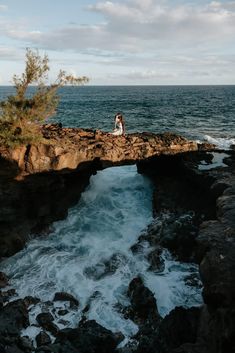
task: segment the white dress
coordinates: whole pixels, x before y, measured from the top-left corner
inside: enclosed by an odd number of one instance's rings
[[[124,135],[123,134],[123,124],[120,122],[115,122],[115,128],[113,133],[112,134],[116,136]]]

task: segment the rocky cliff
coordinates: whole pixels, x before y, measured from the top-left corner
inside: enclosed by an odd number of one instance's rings
[[[176,328],[171,333],[171,343],[164,341],[165,348],[164,352],[193,353],[226,353],[235,351],[235,326],[234,321],[235,307],[234,303],[235,293],[235,154],[231,150],[224,159],[224,164],[215,168],[200,169],[201,161],[212,160],[213,154],[200,152],[174,156],[163,156],[141,162],[138,167],[140,172],[149,175],[153,180],[156,186],[154,199],[155,219],[144,239],[150,242],[154,246],[162,246],[170,250],[181,261],[197,262],[199,266],[201,279],[203,284],[203,295],[204,303],[197,318],[196,334],[191,342],[187,337],[187,329],[181,328],[180,338],[184,337],[183,342],[174,346],[173,342],[177,339]],[[168,335],[174,321],[173,315],[166,328]],[[168,219],[161,221],[161,212],[169,213]],[[184,313],[178,312],[178,322],[184,321]],[[189,213],[193,215],[189,221],[180,215]],[[156,345],[160,338],[155,339],[153,345]],[[142,351],[146,351],[147,346],[143,346]],[[168,223],[166,228],[164,222]]]
[[[68,209],[78,201],[82,191],[88,183],[90,176],[98,170],[111,166],[129,164],[155,156],[163,154],[171,155],[191,151],[196,151],[198,147],[197,143],[171,133],[157,135],[148,133],[132,134],[125,136],[114,136],[108,133],[86,129],[70,128],[63,128],[58,124],[42,126],[43,142],[36,145],[25,145],[12,149],[0,147],[0,238],[1,242],[0,257],[9,256],[22,249],[30,234],[38,234],[48,228],[52,222],[66,217]]]
[[[204,305],[200,308],[176,308],[162,320],[158,314],[156,302],[150,290],[145,287],[139,278],[134,279],[130,284],[128,293],[131,305],[128,316],[138,324],[140,329],[136,339],[138,343],[137,347],[118,350],[122,353],[133,351],[139,352],[177,353],[221,353],[234,352],[235,327],[234,322],[235,274],[235,156],[233,151],[228,154],[225,166],[203,171],[199,168],[200,162],[211,157],[201,150],[214,150],[212,145],[200,145],[173,134],[163,134],[157,135],[146,133],[116,137],[100,131],[62,128],[58,125],[49,125],[42,128],[44,143],[19,147],[11,150],[0,147],[0,257],[9,256],[20,250],[24,245],[31,233],[36,234],[49,229],[51,222],[66,217],[68,208],[77,202],[89,179],[96,171],[110,166],[137,163],[139,172],[151,176],[156,186],[154,197],[154,212],[157,216],[146,235],[142,235],[140,241],[147,241],[156,248],[149,259],[151,266],[163,267],[159,257],[159,247],[166,247],[181,261],[197,262],[199,265],[203,288]],[[97,343],[97,337],[106,335],[107,342],[113,341],[111,350],[109,342],[106,351],[117,352],[118,339],[93,322],[89,322],[84,325],[82,322],[77,331],[69,330],[58,335],[56,343],[50,348],[56,348],[58,352],[83,351],[75,337],[91,332],[95,338],[94,349],[105,343]],[[3,323],[12,311],[14,320],[19,327],[16,333],[9,332],[19,340],[18,331],[28,325],[25,302],[21,301],[7,304],[2,308]],[[180,215],[193,211],[193,223]],[[0,284],[7,282],[4,274],[0,274]],[[161,213],[167,213],[169,217],[161,220]],[[19,325],[18,310],[23,320]],[[6,328],[4,323],[2,334],[4,338]],[[31,349],[22,348],[22,351],[31,352]],[[134,244],[133,251],[141,244]],[[164,222],[170,223],[164,229]],[[9,328],[15,327],[10,321]],[[22,341],[13,343],[23,345]],[[159,219],[162,223],[159,229]]]
[[[95,160],[100,162],[100,168],[103,168],[114,165],[121,165],[136,162],[156,155],[165,154],[175,154],[183,152],[194,151],[198,150],[198,146],[196,142],[190,141],[180,136],[171,133],[159,134],[143,133],[129,134],[125,136],[117,136],[97,130],[82,129],[74,128],[61,128],[58,123],[53,125],[46,125],[42,127],[42,133],[44,138],[44,142],[37,145],[22,146],[11,150],[0,148],[0,153],[2,157],[14,163],[23,174],[30,174],[55,171],[80,169],[85,165]]]

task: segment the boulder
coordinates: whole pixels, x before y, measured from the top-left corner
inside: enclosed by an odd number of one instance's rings
[[[46,332],[42,331],[36,336],[36,339],[37,347],[49,345],[51,343],[51,339],[49,335]]]
[[[128,296],[130,299],[131,306],[130,311],[130,318],[135,322],[140,325],[144,324],[146,325],[150,323],[158,324],[158,323],[161,318],[158,312],[156,299],[153,294],[144,284],[141,278],[137,277],[132,280],[129,285],[128,292]]]
[[[41,313],[37,315],[36,319],[40,326],[45,330],[46,330],[53,334],[52,335],[56,336],[58,334],[59,330],[59,329],[55,323],[53,322],[54,320],[54,318],[50,312],[44,312],[46,313]]]
[[[65,329],[60,331],[56,340],[56,344],[60,343],[63,346],[70,345],[80,353],[109,353],[116,352],[116,348],[122,338],[121,336],[113,333],[100,325],[93,320],[80,323],[77,329]]]
[[[7,286],[8,284],[8,278],[6,274],[0,271],[0,288],[3,288]]]
[[[6,335],[15,336],[19,335],[21,330],[26,327],[29,326],[29,318],[27,308],[23,300],[20,299],[9,303],[3,307],[0,311],[0,335]]]
[[[158,334],[158,339],[161,350],[159,351],[169,352],[185,343],[195,343],[197,339],[197,334],[200,320],[201,308],[197,307],[193,307],[188,309],[181,307],[177,307],[169,313],[162,321],[160,324]]]
[[[165,264],[164,260],[161,255],[162,255],[162,248],[159,247],[155,249],[148,254],[147,258],[150,264],[149,268],[147,269],[150,271],[157,273],[163,272],[165,268]]]
[[[70,302],[70,306],[73,307],[78,307],[79,305],[79,301],[72,295],[68,293],[64,292],[56,292],[54,296],[53,302],[54,301],[68,301]]]

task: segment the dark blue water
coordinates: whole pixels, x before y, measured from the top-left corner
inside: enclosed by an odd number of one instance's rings
[[[62,122],[64,126],[68,126],[101,129],[107,131],[111,131],[113,127],[113,119],[116,112],[122,112],[126,121],[127,132],[142,131],[160,132],[169,131],[179,133],[187,137],[201,140],[206,139],[212,142],[216,142],[220,145],[234,143],[235,135],[235,86],[86,86],[84,87],[65,87],[59,91],[61,99],[57,113],[52,120]],[[0,87],[0,99],[4,98],[14,90],[9,87]]]

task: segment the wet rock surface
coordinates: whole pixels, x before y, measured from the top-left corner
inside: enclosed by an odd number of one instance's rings
[[[203,284],[203,293],[204,305],[200,313],[199,319],[194,322],[197,327],[197,334],[193,344],[186,341],[177,347],[164,346],[155,351],[174,352],[206,352],[217,353],[234,352],[235,342],[235,330],[234,319],[235,307],[234,303],[235,291],[235,205],[235,153],[226,151],[229,156],[222,160],[227,166],[218,166],[212,169],[200,170],[199,165],[201,160],[213,159],[204,152],[178,157],[172,162],[172,157],[160,157],[160,160],[141,162],[139,166],[139,171],[151,176],[156,186],[154,202],[156,220],[149,228],[147,234],[143,234],[139,241],[148,241],[154,246],[161,246],[166,247],[172,251],[178,259],[185,261],[195,261],[199,263],[201,279]],[[182,212],[193,215],[192,220],[188,223],[178,226]],[[171,224],[165,233],[164,228],[165,223]],[[177,176],[172,184],[170,174]],[[159,329],[161,337],[165,335],[163,331]],[[162,213],[169,214],[162,219]],[[177,331],[176,321],[173,325]],[[204,150],[211,149],[209,145]],[[183,192],[182,183],[185,187]],[[173,315],[172,311],[169,315]],[[163,321],[167,320],[167,316]]]
[[[0,145],[0,258],[12,255],[22,249],[30,236],[50,232],[50,224],[67,216],[68,208],[77,203],[83,190],[88,184],[90,176],[100,169],[115,165],[129,164],[158,154],[170,154],[174,155],[180,152],[195,151],[199,148],[197,143],[189,141],[182,137],[170,133],[160,134],[140,133],[123,136],[115,136],[98,130],[63,128],[58,124],[47,125],[41,127],[45,142],[37,145],[20,146],[12,150]]]
[[[138,164],[139,171],[151,176],[155,183],[154,210],[156,218],[146,233],[141,235],[138,243],[131,248],[133,252],[138,252],[146,240],[154,248],[147,256],[150,271],[164,271],[164,265],[161,258],[161,248],[168,248],[180,261],[196,261],[200,266],[200,273],[203,284],[203,293],[204,305],[200,308],[176,308],[164,318],[160,317],[157,307],[157,300],[140,277],[133,279],[129,286],[128,294],[130,301],[130,306],[125,312],[126,317],[134,321],[140,328],[129,347],[117,348],[123,337],[104,328],[94,321],[81,321],[77,328],[60,330],[54,322],[54,316],[47,312],[38,315],[38,322],[46,333],[39,334],[37,352],[98,352],[109,353],[113,352],[184,353],[225,353],[234,351],[235,293],[235,175],[235,155],[231,152],[226,159],[227,167],[201,171],[198,167],[201,160],[211,160],[206,151],[213,151],[214,146],[200,146],[200,152],[190,153],[174,156],[153,158]],[[125,159],[131,161],[148,157],[157,152],[155,148],[162,153],[175,153],[184,152],[189,148],[198,148],[173,135],[136,134],[118,139],[98,131],[70,129],[55,127],[45,127],[44,136],[49,141],[71,138],[73,142],[72,152],[70,142],[64,144],[61,149],[56,150],[56,145],[40,147],[31,146],[15,152],[11,162],[5,160],[6,154],[2,151],[0,179],[0,191],[2,212],[0,218],[1,240],[2,245],[0,256],[9,256],[24,247],[26,233],[39,231],[54,220],[64,218],[69,205],[77,201],[83,188],[88,183],[89,177],[96,169],[123,162],[123,146],[134,145],[133,154],[126,154]],[[38,303],[38,298],[29,297],[8,303],[11,293],[3,288],[8,285],[8,279],[0,272],[0,285],[2,289],[0,297],[0,352],[30,352],[35,350],[27,338],[20,337],[21,330],[29,326],[29,307]],[[115,272],[120,263],[118,258],[110,258],[102,264],[101,279]],[[62,174],[29,175],[21,180],[13,180],[20,172],[20,168],[27,174],[49,170],[63,170]],[[100,160],[72,173],[68,172],[69,168],[77,168],[78,161],[90,161],[94,156],[94,150]],[[66,190],[71,190],[63,205],[58,205]],[[56,339],[54,343],[49,342],[49,331]],[[196,278],[189,278],[191,285],[195,285]],[[99,162],[104,156],[109,156],[110,160]],[[82,155],[75,154],[80,145]],[[75,299],[67,296],[67,300],[74,303]],[[70,183],[77,186],[69,188]]]
[[[79,301],[72,295],[68,293],[64,292],[56,292],[54,296],[53,302],[54,301],[68,301],[70,303],[70,307],[78,307],[79,305]]]
[[[147,326],[148,324],[152,325],[156,325],[161,318],[158,312],[156,300],[153,294],[144,284],[141,278],[139,277],[133,279],[129,285],[128,292],[127,294],[130,299],[131,305],[129,312],[129,316],[132,320],[138,324],[143,325],[143,324]]]

